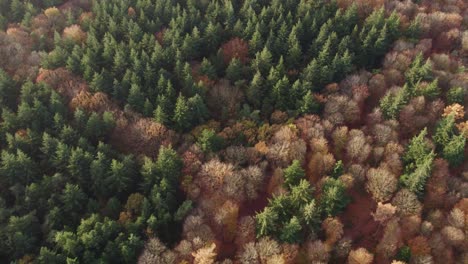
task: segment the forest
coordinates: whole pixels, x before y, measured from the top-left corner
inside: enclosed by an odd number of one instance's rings
[[[106,263],[179,264],[305,264],[309,263],[392,264],[468,263],[468,2],[461,0],[42,0],[0,0],[0,262],[17,264]]]

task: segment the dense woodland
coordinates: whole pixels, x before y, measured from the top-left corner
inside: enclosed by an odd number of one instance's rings
[[[0,263],[66,263],[257,264],[328,263],[370,264],[375,263],[468,263],[468,118],[468,2],[461,0],[419,1],[367,0],[157,0],[0,0]]]

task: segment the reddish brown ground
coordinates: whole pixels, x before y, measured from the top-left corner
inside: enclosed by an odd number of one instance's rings
[[[344,226],[344,236],[350,238],[354,241],[353,245],[357,248],[362,246],[372,252],[383,235],[383,230],[370,214],[376,210],[376,204],[370,195],[361,188],[361,190],[352,189],[347,193],[351,196],[352,202],[347,207],[345,211],[341,214],[340,219]]]

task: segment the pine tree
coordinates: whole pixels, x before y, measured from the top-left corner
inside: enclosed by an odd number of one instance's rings
[[[299,65],[301,61],[302,55],[302,50],[295,31],[294,32],[294,27],[290,34],[288,40],[288,47],[286,61],[289,68],[297,68]]]
[[[421,194],[424,190],[426,181],[430,177],[432,169],[433,160],[435,156],[434,152],[425,155],[419,158],[416,163],[414,170],[411,170],[404,174],[400,178],[400,182],[402,186],[417,194]]]
[[[286,187],[291,188],[291,186],[296,185],[300,182],[299,181],[305,177],[305,172],[300,163],[298,160],[294,160],[291,165],[287,168],[283,170],[284,178],[284,183]]]
[[[215,79],[216,77],[216,70],[212,64],[208,59],[204,58],[203,59],[200,68],[200,74],[205,75],[209,78],[211,79]]]
[[[192,123],[195,124],[200,124],[204,122],[209,116],[209,112],[207,107],[202,97],[198,94],[196,94],[196,95],[188,99],[188,103],[189,107],[192,117]]]
[[[223,143],[223,139],[216,134],[213,130],[209,129],[204,129],[199,137],[197,141],[197,143],[200,147],[202,151],[207,152],[215,152],[219,150],[222,147]]]
[[[238,58],[233,58],[230,62],[226,70],[226,78],[230,80],[233,84],[234,83],[237,81],[242,79],[243,71],[243,66],[241,62]]]
[[[135,110],[139,112],[142,112],[144,107],[144,104],[145,100],[144,95],[141,91],[140,86],[139,86],[136,84],[132,84],[129,93],[127,100],[128,104]]]
[[[466,138],[462,133],[461,135],[455,136],[443,147],[443,156],[448,162],[449,160],[450,165],[455,167],[460,165],[464,163],[465,157],[464,155],[465,151]]]
[[[299,219],[295,216],[293,216],[283,227],[281,231],[280,238],[281,241],[292,244],[300,242],[302,238],[303,233],[301,223],[300,225]]]
[[[282,79],[277,82],[273,88],[272,93],[272,97],[274,98],[275,104],[275,108],[277,109],[284,110],[288,110],[289,106],[290,106],[289,99],[289,94],[288,92],[290,87],[288,78],[285,75]]]
[[[153,106],[149,99],[147,98],[145,101],[143,108],[143,115],[147,117],[148,117],[152,116],[153,112],[154,111]]]
[[[250,84],[247,89],[246,94],[248,101],[252,104],[254,108],[258,109],[261,105],[261,101],[264,95],[264,87],[265,81],[260,72],[261,71],[257,71],[254,76]]]
[[[266,46],[265,46],[261,52],[257,52],[257,53],[253,62],[252,61],[252,66],[253,66],[255,70],[259,71],[265,76],[269,71],[272,66],[272,55],[270,51],[268,50]]]
[[[325,183],[323,187],[320,203],[321,208],[323,212],[326,216],[334,216],[342,211],[350,201],[348,197],[346,196],[345,191],[345,186],[341,181],[336,179],[330,178]]]
[[[440,121],[438,123],[434,134],[433,139],[439,149],[443,149],[451,140],[452,138],[455,134],[455,117],[453,114],[444,118]]]
[[[299,107],[299,113],[304,114],[318,113],[318,111],[320,107],[319,103],[316,100],[312,94],[311,91],[308,91],[300,102]]]
[[[412,86],[415,87],[417,83],[423,80],[426,80],[431,77],[431,73],[432,65],[429,59],[424,62],[423,59],[423,54],[419,53],[415,58],[412,63],[409,69],[407,70],[405,74],[407,82]]]
[[[271,235],[277,232],[278,231],[277,227],[278,215],[272,208],[268,207],[267,207],[261,212],[256,214],[255,218],[256,222],[257,230],[257,237],[259,237]]]
[[[82,52],[82,51],[80,47],[81,46],[75,45],[70,56],[68,58],[66,62],[66,68],[72,72],[76,74],[78,74],[82,72],[81,64]]]
[[[191,126],[191,115],[189,107],[185,98],[182,94],[179,94],[178,98],[177,99],[172,120],[176,129],[179,131],[184,131]]]
[[[168,117],[163,108],[161,105],[158,105],[155,110],[153,114],[154,120],[159,123],[165,125],[167,125],[169,120]]]

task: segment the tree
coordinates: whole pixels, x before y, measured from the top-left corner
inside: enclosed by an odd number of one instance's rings
[[[249,52],[249,47],[247,42],[239,38],[234,38],[223,44],[221,48],[223,53],[223,56],[225,64],[230,64],[233,59],[237,59],[243,64],[247,63]]]
[[[197,93],[196,95],[188,99],[187,103],[190,109],[190,110],[192,117],[192,123],[195,124],[200,124],[204,122],[209,116],[209,111],[202,97]]]
[[[144,95],[141,90],[140,88],[141,87],[136,84],[132,84],[129,93],[127,100],[128,104],[134,109],[139,112],[142,112],[143,110],[145,99]]]
[[[451,87],[447,93],[447,100],[449,104],[453,104],[457,103],[461,105],[463,105],[466,92],[464,88],[460,87]]]
[[[341,181],[336,179],[330,178],[325,183],[323,187],[322,195],[320,201],[320,205],[324,214],[327,216],[333,216],[341,212],[351,200],[346,196],[345,191],[345,186]]]
[[[283,228],[281,232],[280,237],[281,241],[292,244],[300,242],[302,234],[302,227],[297,217],[293,216],[290,220]]]
[[[181,171],[183,164],[181,159],[178,155],[176,151],[171,147],[167,147],[161,146],[159,150],[158,159],[157,157],[156,165],[162,177],[169,180],[175,188],[175,185],[178,181],[179,176],[180,178]]]
[[[320,105],[312,94],[311,91],[307,91],[307,92],[299,103],[299,109],[298,107],[299,113],[306,115],[304,114],[318,113],[318,111],[320,107]]]
[[[63,207],[66,212],[70,213],[74,213],[78,214],[84,208],[85,202],[87,199],[86,195],[83,192],[79,186],[73,184],[67,183],[61,197],[62,202],[64,206]]]
[[[172,120],[174,123],[175,128],[180,131],[184,131],[191,126],[191,115],[189,107],[185,98],[182,94],[179,94],[176,103]]]
[[[110,175],[107,177],[106,182],[109,189],[112,192],[120,193],[128,188],[132,180],[132,176],[134,175],[133,168],[133,162],[127,158],[123,163],[119,161],[114,159],[111,161],[110,170]]]
[[[200,74],[205,75],[209,78],[211,79],[215,79],[217,75],[216,69],[212,64],[207,58],[203,58],[203,59],[200,66]]]
[[[465,158],[464,153],[465,153],[466,137],[462,134],[457,136],[453,136],[451,140],[443,147],[443,151],[442,152],[444,159],[445,159],[449,162],[451,166],[455,166],[455,167],[460,165],[464,162]]]
[[[246,94],[248,100],[256,109],[260,108],[263,96],[264,96],[264,89],[265,81],[260,72],[261,71],[257,71],[254,76],[250,84],[247,89]]]
[[[275,233],[278,231],[276,225],[277,220],[278,222],[278,215],[272,208],[268,207],[267,207],[261,212],[256,214],[255,219],[256,219],[257,227],[257,237],[267,236]]]
[[[287,110],[291,104],[289,102],[289,95],[288,93],[290,86],[288,78],[284,75],[283,78],[279,80],[278,81],[274,86],[272,92],[272,97],[274,98],[275,104],[275,108],[278,109],[283,110]]]
[[[162,106],[160,105],[158,105],[153,114],[154,120],[159,123],[165,125],[167,125],[169,120],[169,118],[167,114],[165,112]]]
[[[372,195],[375,201],[379,202],[383,202],[388,201],[397,189],[398,182],[395,176],[388,171],[382,168],[373,169],[373,168],[368,171],[367,176],[368,180],[366,184],[366,188]]]
[[[433,137],[434,142],[436,143],[438,148],[441,149],[445,147],[451,140],[455,133],[455,115],[451,114],[441,120],[437,125],[436,130]]]
[[[261,52],[257,52],[255,56],[255,58],[252,62],[252,66],[253,66],[255,70],[259,71],[262,75],[266,76],[272,66],[272,55],[271,53],[266,46],[265,46]]]
[[[291,165],[287,168],[283,170],[284,176],[284,183],[287,188],[291,188],[291,186],[297,185],[301,179],[305,178],[305,172],[300,163],[298,160],[294,160]]]
[[[405,74],[407,81],[410,85],[414,87],[419,82],[423,80],[426,80],[431,77],[432,64],[431,64],[430,60],[423,61],[423,54],[419,53],[415,58],[412,63],[410,67],[406,72]]]
[[[216,152],[222,148],[223,144],[224,143],[222,138],[217,135],[214,130],[208,129],[204,129],[199,137],[197,141],[197,143],[204,152]]]
[[[242,79],[243,75],[243,66],[240,60],[241,59],[235,58],[231,60],[226,70],[226,78],[230,80],[233,84],[234,83],[237,81]]]
[[[32,254],[38,239],[39,231],[40,229],[38,220],[33,213],[29,213],[22,216],[11,216],[4,230],[8,244],[8,252],[13,258],[18,259],[27,254]]]

